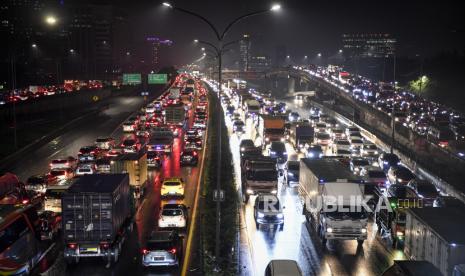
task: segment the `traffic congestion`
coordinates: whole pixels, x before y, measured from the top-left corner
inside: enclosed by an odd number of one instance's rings
[[[49,161],[48,171],[29,177],[22,182],[16,175],[8,173],[0,177],[2,193],[0,209],[1,213],[2,253],[0,272],[9,275],[35,274],[50,267],[43,262],[51,262],[47,256],[51,247],[58,248],[56,262],[66,263],[65,270],[60,272],[69,275],[103,275],[106,267],[123,270],[130,266],[139,273],[151,273],[142,268],[175,267],[166,273],[178,274],[183,264],[195,199],[199,184],[200,168],[202,162],[209,115],[207,89],[200,80],[186,74],[179,74],[162,95],[149,101],[138,111],[131,114],[112,135],[96,137],[93,144],[81,145],[79,151],[73,156],[58,156]],[[138,258],[136,264],[128,255]]]
[[[231,150],[233,154],[237,188],[243,203],[241,214],[245,228],[246,244],[249,257],[242,260],[249,265],[248,273],[260,274],[279,262],[297,263],[304,275],[343,275],[382,274],[393,260],[403,260],[421,251],[413,245],[417,237],[412,224],[414,218],[420,219],[418,213],[406,210],[413,207],[428,208],[428,213],[447,213],[456,206],[465,207],[463,203],[439,190],[434,184],[418,176],[395,154],[350,120],[330,116],[308,98],[300,96],[277,97],[243,86],[229,88],[224,85],[221,99],[225,120],[229,130]],[[368,197],[367,208],[355,213],[315,213],[310,205],[316,200],[314,193],[326,196],[336,195]],[[426,214],[422,226],[426,228],[436,225]],[[392,211],[375,209],[381,201],[392,207]],[[356,271],[351,270],[351,255],[358,263]],[[219,85],[212,79],[209,83],[216,91]],[[451,213],[443,221],[453,220]],[[271,203],[272,211],[264,207]],[[443,250],[440,244],[436,250]],[[454,258],[452,254],[446,258]]]
[[[326,67],[319,67],[315,66],[307,68],[297,67],[296,68],[325,81],[347,93],[352,97],[358,101],[366,104],[392,117],[396,123],[415,132],[419,136],[426,137],[429,142],[447,150],[457,157],[462,158],[465,156],[465,116],[456,110],[432,101],[426,99],[421,96],[400,88],[393,83],[381,82],[374,82],[361,76],[351,74],[336,66],[330,66]]]

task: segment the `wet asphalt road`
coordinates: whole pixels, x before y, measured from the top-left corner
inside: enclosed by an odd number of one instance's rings
[[[356,241],[329,241],[327,246],[323,246],[312,229],[305,221],[302,211],[302,205],[298,196],[297,187],[291,188],[284,186],[280,178],[278,197],[285,208],[284,213],[285,223],[283,231],[261,227],[260,231],[256,229],[253,215],[253,208],[254,196],[250,199],[249,203],[242,207],[242,212],[241,257],[242,275],[262,275],[269,261],[273,259],[294,259],[299,263],[304,275],[379,275],[396,260],[405,258],[401,250],[391,250],[388,244],[376,236],[376,232],[370,223],[369,230],[369,236],[362,247],[358,247]],[[232,122],[228,117],[226,121],[229,131],[231,148],[235,165],[236,181],[238,192],[240,192],[240,185],[239,144],[241,139],[250,139],[252,126],[251,119],[246,120],[247,129],[245,134],[239,137],[232,132]],[[300,112],[301,118],[308,118],[309,112],[309,107],[302,103],[284,98],[289,110]],[[303,153],[298,155],[289,143],[286,144],[289,160],[297,160],[303,157]],[[326,149],[325,154],[330,154],[330,150]]]
[[[175,139],[172,156],[164,159],[162,168],[149,171],[147,192],[135,217],[135,228],[129,238],[123,246],[123,250],[118,263],[107,269],[105,261],[98,259],[81,259],[78,265],[68,266],[59,264],[66,269],[57,271],[58,275],[180,275],[180,268],[144,269],[141,265],[141,259],[140,246],[148,235],[156,228],[160,206],[165,203],[182,202],[191,208],[198,185],[199,171],[202,155],[200,155],[198,167],[180,167],[179,159],[183,146],[183,135]],[[67,156],[76,156],[81,146],[92,145],[96,138],[100,136],[112,136],[118,141],[125,137],[120,125],[144,104],[141,96],[132,96],[130,97],[119,97],[112,99],[109,108],[90,120],[63,134],[52,141],[32,152],[26,154],[17,161],[11,164],[9,169],[23,180],[32,175],[46,173],[49,168],[49,161],[55,158]],[[160,200],[160,193],[162,178],[181,175],[185,182],[185,199],[169,200]],[[190,119],[189,124],[192,125],[192,111],[190,111]],[[184,248],[188,239],[184,238]],[[56,245],[63,246],[59,240]],[[57,256],[48,256],[49,260]],[[192,208],[188,213],[191,218]],[[157,91],[158,95],[163,91]]]

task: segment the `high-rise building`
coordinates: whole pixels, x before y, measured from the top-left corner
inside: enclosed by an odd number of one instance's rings
[[[344,52],[348,57],[371,58],[379,58],[391,56],[395,53],[395,49],[396,39],[389,34],[381,33],[372,33],[368,34],[342,34],[342,40]]]
[[[287,48],[285,45],[279,45],[276,47],[275,54],[275,59],[273,63],[274,66],[276,67],[280,67],[285,65],[286,64]]]
[[[244,34],[241,41],[239,43],[240,59],[239,66],[239,70],[244,72],[249,70],[250,55],[251,45],[250,35],[246,34]]]
[[[252,71],[261,72],[269,70],[271,66],[271,60],[268,55],[254,55],[250,58],[249,71]]]
[[[151,36],[146,38],[146,39],[149,44],[149,52],[150,50],[149,56],[150,60],[149,61],[149,68],[152,72],[152,70],[156,71],[159,69],[160,65],[160,51],[162,46],[170,46],[174,43],[170,40],[166,39],[161,39],[157,37],[156,37]]]

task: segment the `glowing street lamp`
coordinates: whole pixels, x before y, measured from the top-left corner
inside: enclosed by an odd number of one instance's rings
[[[35,43],[31,45],[33,49],[34,48],[37,48],[37,43],[36,45]]]
[[[48,16],[45,18],[45,22],[49,25],[55,25],[57,22],[57,18],[53,16]]]
[[[277,11],[281,9],[281,5],[277,4],[274,4],[271,8],[270,10],[273,11]]]
[[[173,7],[170,3],[166,2],[163,2],[162,5],[166,7],[173,8]]]
[[[317,56],[320,57],[323,55],[320,53],[319,52]]]
[[[339,49],[339,53],[342,53],[344,51],[341,49]]]

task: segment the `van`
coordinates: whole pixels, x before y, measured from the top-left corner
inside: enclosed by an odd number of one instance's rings
[[[301,270],[299,266],[296,261],[292,260],[271,260],[267,266],[264,275],[267,276],[301,276],[303,275]]]

